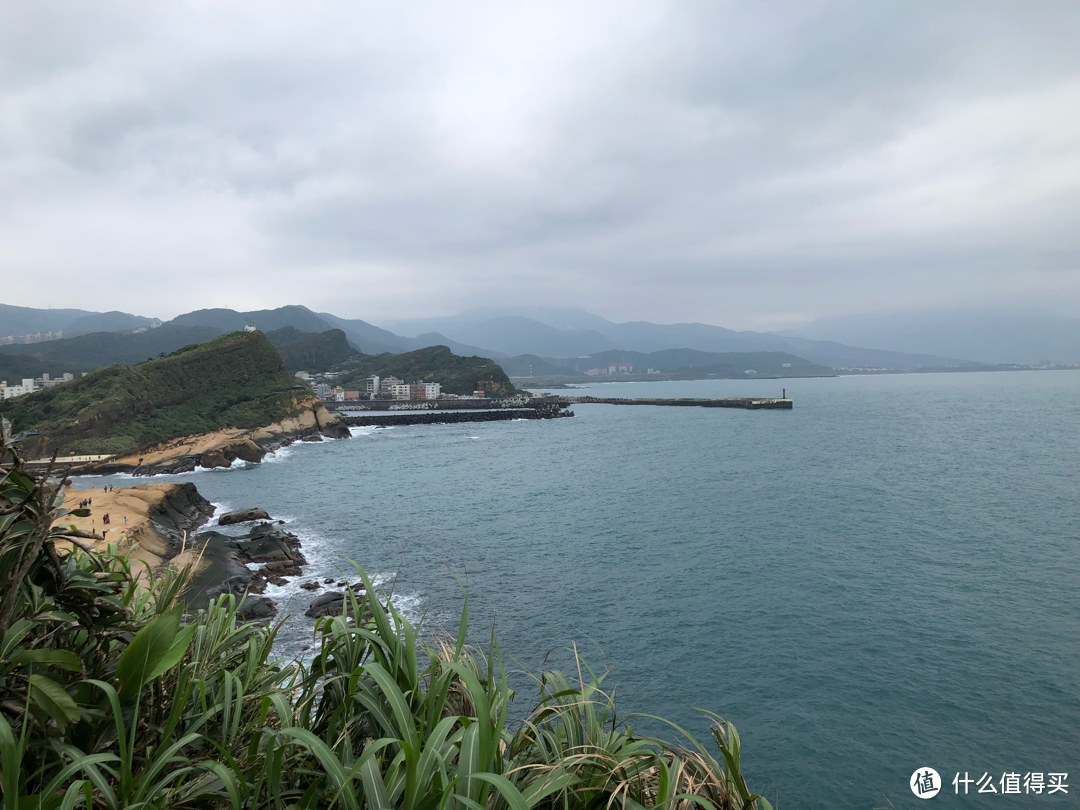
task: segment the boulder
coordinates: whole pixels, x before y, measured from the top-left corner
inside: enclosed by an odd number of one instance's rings
[[[231,466],[232,461],[226,457],[222,450],[215,450],[202,454],[199,464],[204,468],[222,468]]]
[[[305,582],[300,585],[300,588],[307,590],[318,590],[323,586],[316,580],[311,581]]]
[[[271,599],[261,596],[253,596],[249,594],[244,600],[238,610],[238,614],[248,621],[258,621],[272,618],[277,612],[277,606]]]
[[[249,508],[251,509],[240,510],[227,513],[221,516],[218,521],[219,525],[230,525],[238,523],[260,520],[269,520],[269,515],[265,510],[256,508]]]
[[[318,618],[324,616],[338,616],[342,615],[343,609],[343,601],[345,594],[340,591],[331,591],[318,596],[309,606],[305,613],[308,618]]]

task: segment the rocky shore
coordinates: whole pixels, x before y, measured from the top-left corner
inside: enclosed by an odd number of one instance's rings
[[[180,484],[145,484],[108,490],[97,486],[82,490],[66,488],[63,506],[70,511],[80,508],[81,504],[89,499],[89,515],[85,517],[66,516],[61,519],[62,525],[72,525],[89,535],[88,539],[96,549],[103,550],[109,544],[118,543],[121,551],[131,550],[131,560],[156,568],[176,557],[182,550],[187,537],[211,518],[215,510],[212,504],[199,494],[194,484],[187,482]],[[107,515],[110,523],[104,523]]]
[[[88,517],[65,516],[60,522],[81,529],[94,549],[103,551],[108,544],[117,544],[120,551],[130,553],[137,576],[149,570],[159,572],[170,566],[180,569],[191,566],[193,576],[184,597],[190,609],[198,609],[225,592],[244,598],[239,612],[249,620],[271,619],[279,608],[265,593],[268,584],[285,585],[289,580],[303,575],[302,567],[308,564],[302,552],[300,539],[274,522],[263,508],[249,508],[218,516],[217,527],[252,523],[246,534],[232,537],[205,525],[215,512],[214,506],[199,494],[193,482],[174,484],[143,484],[113,489],[95,486],[83,490],[67,489],[63,507],[73,511],[90,500]],[[346,581],[309,579],[300,587],[313,592],[313,601],[305,613],[310,618],[341,614],[345,589],[362,590],[359,582],[350,586]]]
[[[326,409],[321,401],[311,396],[298,402],[296,415],[264,427],[246,430],[233,428],[161,442],[132,453],[90,465],[77,472],[83,474],[100,474],[129,473],[140,476],[189,472],[199,468],[230,467],[237,459],[257,464],[267,455],[296,441],[320,441],[324,438],[344,438],[351,436],[348,427]]]

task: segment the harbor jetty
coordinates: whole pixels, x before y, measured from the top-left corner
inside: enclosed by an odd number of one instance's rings
[[[373,414],[338,416],[349,427],[370,426],[385,426],[432,424],[453,424],[458,423],[549,419],[575,416],[573,411],[568,410],[565,404],[558,402],[546,402],[529,407],[501,408],[482,410],[426,411],[416,412],[388,412],[384,411]]]
[[[659,398],[607,398],[588,396],[558,398],[567,405],[584,404],[677,406],[716,408],[763,409],[784,409],[789,410],[793,408],[793,401],[789,398],[722,398],[718,399],[690,398],[663,399]]]

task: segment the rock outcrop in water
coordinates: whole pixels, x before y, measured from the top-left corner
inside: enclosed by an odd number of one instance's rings
[[[250,508],[252,509],[240,510],[231,512],[221,515],[218,519],[218,525],[228,525],[259,520],[267,521],[271,518],[265,510],[257,508]]]
[[[195,565],[194,575],[186,597],[190,608],[196,609],[223,594],[230,594],[243,599],[242,612],[249,619],[269,618],[276,614],[277,608],[273,601],[261,595],[269,582],[281,586],[287,583],[287,577],[301,576],[301,566],[307,565],[298,537],[271,523],[259,523],[243,536],[233,537],[214,531],[199,534],[192,539],[189,553]]]

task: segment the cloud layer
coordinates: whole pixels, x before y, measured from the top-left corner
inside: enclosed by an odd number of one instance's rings
[[[585,3],[274,3],[12,3],[0,10],[0,260],[6,303],[129,310],[166,317],[205,305],[251,309],[293,302],[367,319],[438,315],[473,306],[578,305],[616,320],[699,321],[759,329],[832,313],[1017,302],[1080,312],[1080,104],[1080,73],[1075,57],[1080,11],[1076,3],[621,2]]]

